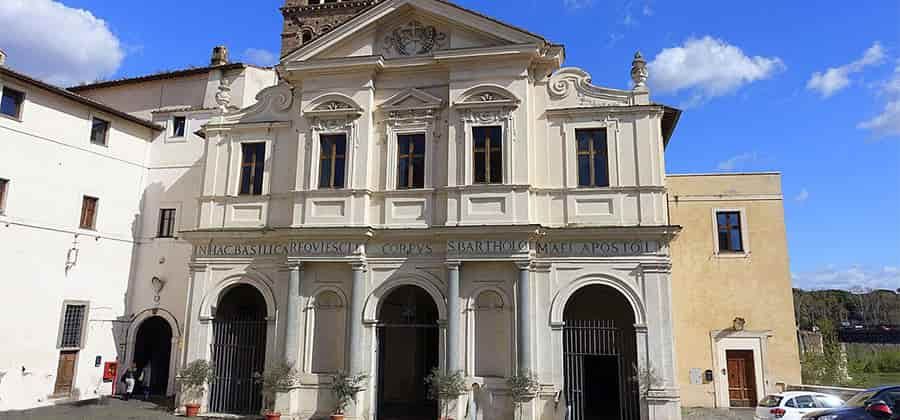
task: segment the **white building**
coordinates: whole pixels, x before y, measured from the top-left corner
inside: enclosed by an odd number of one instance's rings
[[[234,106],[249,104],[260,89],[275,82],[274,70],[219,62],[211,67],[110,82],[66,90],[50,86],[0,66],[0,92],[3,96],[3,111],[0,115],[0,258],[5,278],[13,279],[3,289],[0,313],[9,321],[29,313],[27,321],[0,323],[2,335],[16,345],[0,349],[0,411],[109,395],[114,382],[102,380],[105,362],[118,362],[118,373],[133,360],[137,333],[144,320],[157,315],[166,321],[148,323],[148,335],[172,334],[166,345],[175,347],[184,323],[185,287],[163,287],[158,295],[154,289],[173,279],[185,281],[191,246],[177,239],[177,232],[196,223],[196,199],[201,187],[198,165],[203,147],[195,133],[218,107],[215,98],[224,75]],[[156,374],[155,392],[174,394],[174,374]],[[163,359],[161,370],[175,371],[177,359]],[[154,357],[160,357],[158,340],[151,340]],[[160,223],[162,208],[172,222]],[[149,356],[139,354],[136,361],[142,365]]]

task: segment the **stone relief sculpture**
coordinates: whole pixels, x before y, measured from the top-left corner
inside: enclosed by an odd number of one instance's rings
[[[390,35],[386,36],[384,42],[385,44],[384,48],[386,52],[395,52],[399,55],[405,56],[429,54],[436,50],[442,49],[446,47],[445,42],[448,39],[446,34],[438,31],[434,26],[426,26],[419,22],[414,20],[402,26],[395,28]]]

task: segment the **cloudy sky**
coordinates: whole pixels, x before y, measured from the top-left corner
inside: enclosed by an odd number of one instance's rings
[[[805,288],[844,287],[899,288],[900,282],[900,45],[897,28],[900,5],[896,0],[867,2],[823,1],[812,3],[763,0],[755,2],[619,0],[458,0],[459,4],[541,34],[567,47],[567,64],[586,68],[598,85],[628,87],[631,55],[640,49],[650,62],[650,83],[654,100],[686,109],[668,150],[667,164],[669,172],[782,171],[794,283]],[[276,62],[280,39],[282,0],[227,1],[215,0],[61,0],[0,0],[0,48],[9,53],[8,65],[62,86],[206,64],[212,45],[228,44],[234,59],[268,66]]]

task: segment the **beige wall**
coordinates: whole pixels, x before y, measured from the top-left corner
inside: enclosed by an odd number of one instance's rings
[[[724,366],[715,367],[711,331],[730,329],[734,317],[746,319],[746,330],[750,333],[769,331],[762,371],[765,387],[761,392],[772,392],[777,383],[799,383],[801,378],[797,347],[780,175],[773,173],[758,174],[668,176],[670,223],[684,227],[671,247],[673,268],[672,280],[678,379],[684,407],[716,405],[716,381],[727,381],[721,370]],[[743,211],[746,255],[716,255],[714,214],[717,208]],[[691,368],[714,371],[714,383],[692,385],[690,381]],[[735,334],[727,331],[719,336]],[[719,383],[719,393],[725,383]]]

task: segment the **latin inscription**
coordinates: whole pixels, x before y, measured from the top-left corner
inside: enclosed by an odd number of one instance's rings
[[[447,252],[450,254],[470,256],[491,255],[504,255],[524,253],[529,252],[529,242],[526,240],[452,240],[447,242]]]
[[[292,241],[285,243],[260,243],[238,244],[216,244],[194,247],[194,257],[222,257],[243,256],[247,257],[284,255],[291,256],[349,256],[355,254],[360,244],[346,241]]]
[[[659,241],[598,240],[586,242],[585,241],[536,243],[535,247],[536,255],[541,256],[580,257],[596,257],[629,256],[659,253],[662,247]]]

